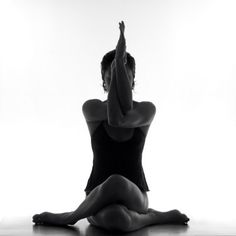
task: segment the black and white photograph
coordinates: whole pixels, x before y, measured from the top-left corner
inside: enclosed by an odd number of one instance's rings
[[[178,235],[189,236],[236,235],[236,72],[236,1],[231,0],[24,0],[0,0],[0,236],[35,236],[52,235],[75,236],[99,236],[120,235],[135,236]]]

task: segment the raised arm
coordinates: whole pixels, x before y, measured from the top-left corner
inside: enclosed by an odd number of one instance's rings
[[[107,104],[107,109],[108,121],[109,125],[116,127],[131,128],[139,127],[144,126],[150,125],[155,115],[156,110],[154,105],[150,102],[142,102],[138,103],[138,102],[133,103],[132,109],[129,109],[124,115],[122,112],[120,103],[118,98],[117,79],[116,66],[113,62],[111,68],[111,81],[108,95]]]
[[[115,64],[116,80],[117,94],[119,101],[121,110],[124,115],[130,110],[133,108],[132,91],[132,84],[133,80],[132,76],[128,74],[126,66],[127,57],[126,54],[126,41],[124,35],[125,26],[123,20],[119,25],[120,31],[120,35],[116,49],[116,53],[114,62],[113,63]]]

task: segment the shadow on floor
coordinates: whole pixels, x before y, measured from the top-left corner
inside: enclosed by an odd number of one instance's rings
[[[142,229],[132,232],[128,233],[114,232],[110,232],[94,226],[90,225],[89,224],[86,228],[84,233],[80,232],[79,228],[75,226],[60,227],[56,226],[34,225],[33,227],[33,231],[36,236],[36,234],[43,235],[56,235],[77,236],[110,236],[112,235],[117,236],[121,235],[132,236],[146,236],[161,235],[165,234],[166,235],[173,235],[183,233],[187,231],[189,226],[185,225],[159,225],[146,227]]]
[[[38,225],[33,225],[33,233],[36,235],[58,235],[75,236],[82,236],[78,227],[74,226],[56,226]]]
[[[85,236],[89,236],[93,235],[100,236],[110,236],[112,235],[117,236],[126,234],[124,235],[127,236],[144,236],[163,235],[163,234],[170,235],[174,234],[173,235],[182,233],[187,231],[188,229],[188,225],[158,225],[146,227],[139,230],[128,233],[110,232],[104,230],[93,226],[91,225],[90,225],[86,228],[85,235]]]

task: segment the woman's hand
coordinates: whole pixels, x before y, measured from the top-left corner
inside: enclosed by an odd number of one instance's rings
[[[119,21],[119,26],[120,32],[124,35],[125,26],[123,21],[121,21],[121,24]]]
[[[120,36],[116,49],[116,54],[115,58],[119,60],[120,59],[124,60],[124,63],[126,63],[126,41],[124,35],[125,26],[123,21],[121,21],[120,23],[119,21]]]

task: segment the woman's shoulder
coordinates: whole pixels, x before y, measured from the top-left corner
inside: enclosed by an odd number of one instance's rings
[[[106,118],[107,110],[105,103],[98,99],[90,99],[86,101],[85,101],[82,107],[82,110],[84,115],[87,122],[91,122],[105,120]]]
[[[103,108],[105,104],[104,102],[106,101],[102,101],[99,99],[88,99],[90,100],[86,100],[83,104],[82,107],[83,113],[85,110],[85,112],[89,110],[93,110],[97,108],[99,108],[100,109],[102,105]]]
[[[133,107],[137,112],[135,113],[140,114],[142,114],[147,117],[154,116],[156,112],[156,108],[154,104],[155,103],[153,103],[149,101],[143,101],[139,102],[135,101],[133,103]]]
[[[133,101],[134,106],[144,107],[152,109],[155,109],[155,107],[154,103],[153,103],[149,101],[143,101],[139,102],[137,101]]]
[[[87,108],[91,106],[98,105],[102,103],[104,103],[99,99],[88,99],[90,100],[86,100],[83,104],[83,108]]]
[[[99,118],[102,113],[102,116],[107,114],[107,100],[101,101],[103,100],[97,99],[90,99],[86,101],[85,101],[82,107],[83,112],[86,118],[87,117],[88,117],[88,121],[91,115],[95,116],[99,115]],[[140,101],[142,102],[137,101],[133,101],[133,108],[136,110],[138,110],[143,113],[143,112],[154,113],[156,112],[156,108],[154,104],[152,102],[148,101]]]
[[[84,106],[99,105],[103,104],[107,104],[107,100],[101,101],[103,100],[97,99],[90,99],[86,101],[85,101],[83,105]],[[149,101],[133,101],[133,104],[136,105],[150,106],[155,107],[154,103],[153,103]]]

